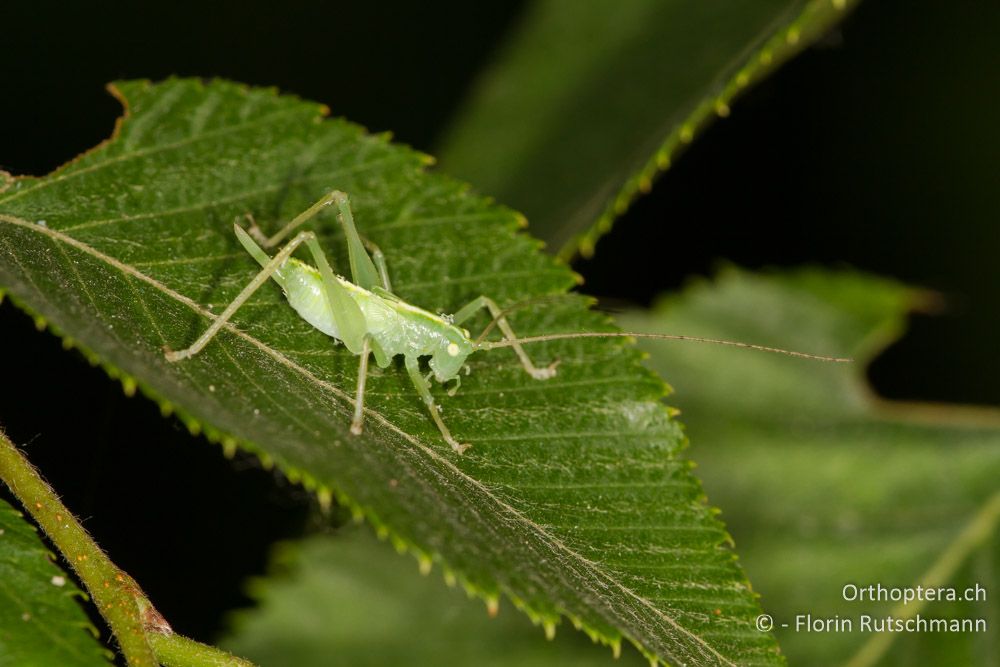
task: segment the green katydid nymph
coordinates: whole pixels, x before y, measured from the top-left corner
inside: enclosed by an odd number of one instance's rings
[[[456,441],[443,421],[430,390],[429,376],[441,383],[458,380],[467,358],[476,351],[512,347],[525,371],[538,381],[555,376],[557,361],[542,367],[536,366],[524,350],[523,344],[552,340],[592,337],[632,337],[709,342],[826,361],[846,361],[850,359],[820,356],[747,343],[670,334],[572,332],[517,338],[502,309],[487,296],[479,296],[450,317],[434,314],[404,301],[393,293],[384,256],[375,244],[362,240],[356,229],[347,194],[334,190],[312,205],[271,237],[266,237],[254,223],[246,231],[237,223],[233,228],[240,243],[263,268],[191,346],[180,351],[166,351],[167,360],[173,362],[193,356],[203,349],[250,296],[270,278],[280,285],[291,307],[311,326],[338,340],[360,360],[351,433],[362,433],[364,413],[364,394],[370,355],[382,369],[388,366],[394,357],[402,355],[407,373],[445,441],[460,455],[470,446]],[[301,230],[271,258],[263,248],[273,248],[326,207],[335,204],[347,243],[351,280],[335,275],[313,232]],[[460,325],[485,307],[504,337],[497,341],[475,340]],[[291,257],[294,251],[305,243],[315,263],[315,267]],[[421,358],[427,358],[431,373],[425,377],[420,368]]]

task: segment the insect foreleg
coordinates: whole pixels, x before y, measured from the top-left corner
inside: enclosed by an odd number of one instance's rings
[[[358,435],[362,434],[364,417],[363,406],[364,394],[366,383],[369,357],[371,351],[370,338],[365,336],[360,356],[354,414],[350,429],[351,433]]]
[[[513,348],[525,370],[535,379],[547,379],[553,377],[556,373],[557,361],[543,368],[536,367],[521,346],[517,342],[517,337],[509,324],[500,307],[491,299],[485,296],[480,296],[458,311],[453,317],[454,324],[459,324],[469,318],[477,311],[486,308],[494,319],[505,338],[512,342],[509,346]]]
[[[430,383],[420,372],[418,359],[414,357],[405,357],[405,366],[415,388],[427,407],[444,440],[458,453],[462,454],[470,445],[458,443],[453,437],[441,417],[430,390]]]
[[[174,362],[193,356],[202,350],[215,336],[238,309],[249,299],[252,294],[272,276],[301,244],[307,242],[315,240],[315,235],[311,232],[300,232],[273,257],[267,263],[257,275],[226,308],[223,312],[191,346],[185,349],[177,351],[166,350],[166,356],[167,361]],[[245,231],[237,225],[234,225],[237,236],[246,235]]]

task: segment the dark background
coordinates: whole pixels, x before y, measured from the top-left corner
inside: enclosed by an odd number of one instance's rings
[[[941,291],[948,301],[943,314],[915,319],[910,334],[875,363],[869,375],[880,394],[895,398],[1000,404],[1000,361],[996,352],[996,314],[999,304],[1000,132],[995,104],[1000,92],[1000,3],[990,1],[868,0],[832,35],[735,103],[731,117],[711,127],[597,247],[596,259],[575,264],[587,281],[583,289],[616,306],[624,302],[644,304],[693,275],[710,275],[720,259],[753,268],[811,263],[856,267]],[[181,75],[220,76],[292,92],[327,104],[338,114],[430,152],[470,82],[520,14],[521,2],[173,3],[166,9],[109,3],[68,3],[46,0],[0,6],[4,53],[0,61],[0,167],[14,174],[43,174],[109,136],[120,107],[102,89],[111,79]],[[30,319],[5,302],[0,308],[1,423],[119,564],[135,577],[178,631],[208,640],[222,627],[224,610],[247,602],[241,591],[245,576],[263,572],[269,543],[301,532],[311,508],[308,495],[245,457],[230,461],[142,398],[125,399],[118,385],[49,335],[37,335]]]

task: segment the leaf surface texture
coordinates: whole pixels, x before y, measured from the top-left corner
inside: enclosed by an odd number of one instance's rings
[[[400,365],[371,372],[364,435],[349,434],[358,359],[297,317],[273,283],[262,288],[200,356],[174,365],[164,361],[163,346],[186,347],[253,277],[258,267],[240,248],[231,230],[234,218],[250,212],[269,233],[333,188],[350,193],[359,230],[385,251],[394,287],[403,299],[435,312],[452,312],[482,293],[504,304],[540,296],[553,297],[510,316],[520,335],[610,328],[583,297],[565,293],[575,280],[569,270],[538,252],[538,242],[517,233],[518,215],[473,195],[457,181],[422,171],[427,158],[339,119],[323,120],[320,105],[228,83],[173,80],[157,85],[133,81],[116,86],[130,111],[113,139],[43,179],[18,179],[0,195],[0,282],[16,299],[118,374],[227,447],[241,444],[318,491],[335,497],[405,548],[439,565],[487,599],[505,594],[537,620],[552,624],[564,615],[609,644],[631,639],[652,657],[689,664],[772,664],[780,661],[772,638],[750,626],[758,606],[680,450],[681,432],[659,402],[664,385],[638,364],[638,352],[613,339],[535,345],[530,352],[539,361],[560,359],[560,375],[543,383],[527,376],[509,349],[476,354],[455,398],[435,387],[444,417],[459,440],[474,445],[464,456],[455,455],[440,437]],[[335,267],[348,266],[337,223],[326,216],[315,225]],[[469,329],[485,327],[484,316]]]

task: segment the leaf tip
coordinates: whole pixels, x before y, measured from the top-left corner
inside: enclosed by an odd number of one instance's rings
[[[238,444],[236,439],[230,436],[227,436],[222,438],[221,444],[224,457],[228,459],[234,459],[237,450]]]
[[[191,417],[183,417],[182,420],[190,434],[195,437],[199,436],[202,432],[202,424],[197,420]]]
[[[630,196],[627,194],[622,194],[615,198],[613,206],[614,212],[616,216],[622,216],[628,209],[630,201]],[[608,225],[610,219],[606,217],[602,217],[598,224]]]
[[[322,485],[317,491],[316,495],[321,511],[325,514],[330,512],[332,506],[333,498],[331,488]]]
[[[404,540],[394,533],[391,533],[389,539],[395,550],[400,556],[406,554],[409,549],[408,544]]]

